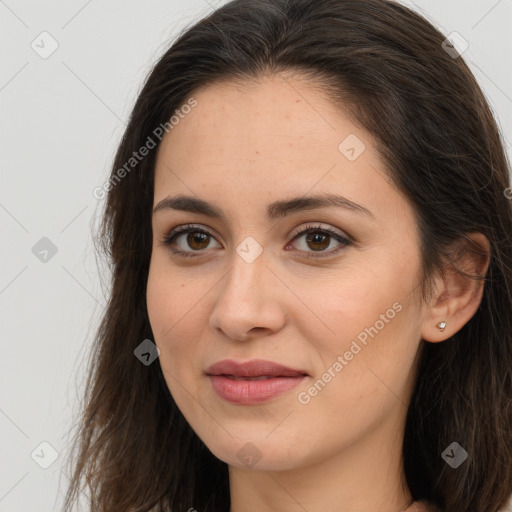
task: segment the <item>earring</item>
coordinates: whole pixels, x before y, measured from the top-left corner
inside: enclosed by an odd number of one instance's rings
[[[443,332],[446,326],[446,322],[444,321],[442,321],[438,323],[437,324],[436,326],[441,330],[439,331]]]

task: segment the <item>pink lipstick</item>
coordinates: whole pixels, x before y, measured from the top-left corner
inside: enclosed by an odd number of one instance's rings
[[[255,404],[267,401],[288,391],[300,384],[308,375],[306,371],[293,369],[274,362],[262,360],[253,360],[241,363],[233,360],[222,360],[210,366],[206,372],[215,391],[220,397],[232,403],[239,404]]]

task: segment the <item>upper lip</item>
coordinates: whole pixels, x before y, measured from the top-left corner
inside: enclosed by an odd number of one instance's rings
[[[245,362],[240,362],[233,360],[222,360],[215,363],[208,368],[207,375],[230,375],[236,377],[257,377],[261,376],[278,377],[295,377],[308,375],[306,371],[293,369],[271,361],[255,359]]]

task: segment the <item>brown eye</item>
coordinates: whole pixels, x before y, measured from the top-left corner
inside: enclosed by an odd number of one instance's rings
[[[305,229],[297,231],[292,241],[288,246],[292,246],[296,240],[305,239],[299,245],[299,251],[309,258],[317,258],[333,256],[346,247],[352,244],[352,241],[331,229],[318,226],[307,226]],[[332,241],[338,242],[338,246],[331,250],[327,251]]]
[[[331,236],[326,234],[322,234],[321,232],[311,232],[306,234],[306,243],[313,244],[308,246],[315,250],[322,250],[326,249],[329,245]]]
[[[186,242],[188,246],[195,250],[199,250],[204,249],[208,246],[210,236],[202,232],[194,231],[188,233],[186,238]]]
[[[194,226],[186,225],[188,226],[180,226],[174,230],[162,240],[162,244],[168,246],[174,254],[186,256],[198,256],[207,249],[211,242],[215,240],[211,234],[207,231]]]

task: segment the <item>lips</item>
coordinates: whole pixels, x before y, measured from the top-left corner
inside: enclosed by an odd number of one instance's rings
[[[212,376],[216,376],[221,375],[239,380],[251,380],[280,377],[298,377],[307,375],[307,372],[290,368],[274,362],[263,360],[253,360],[243,363],[232,360],[224,360],[216,363],[209,367],[206,373]]]
[[[260,360],[253,360],[243,363],[232,360],[222,360],[210,366],[206,373],[215,392],[226,401],[239,405],[243,404],[248,405],[267,401],[292,389],[305,379],[308,375],[305,371],[293,369],[270,361]]]

